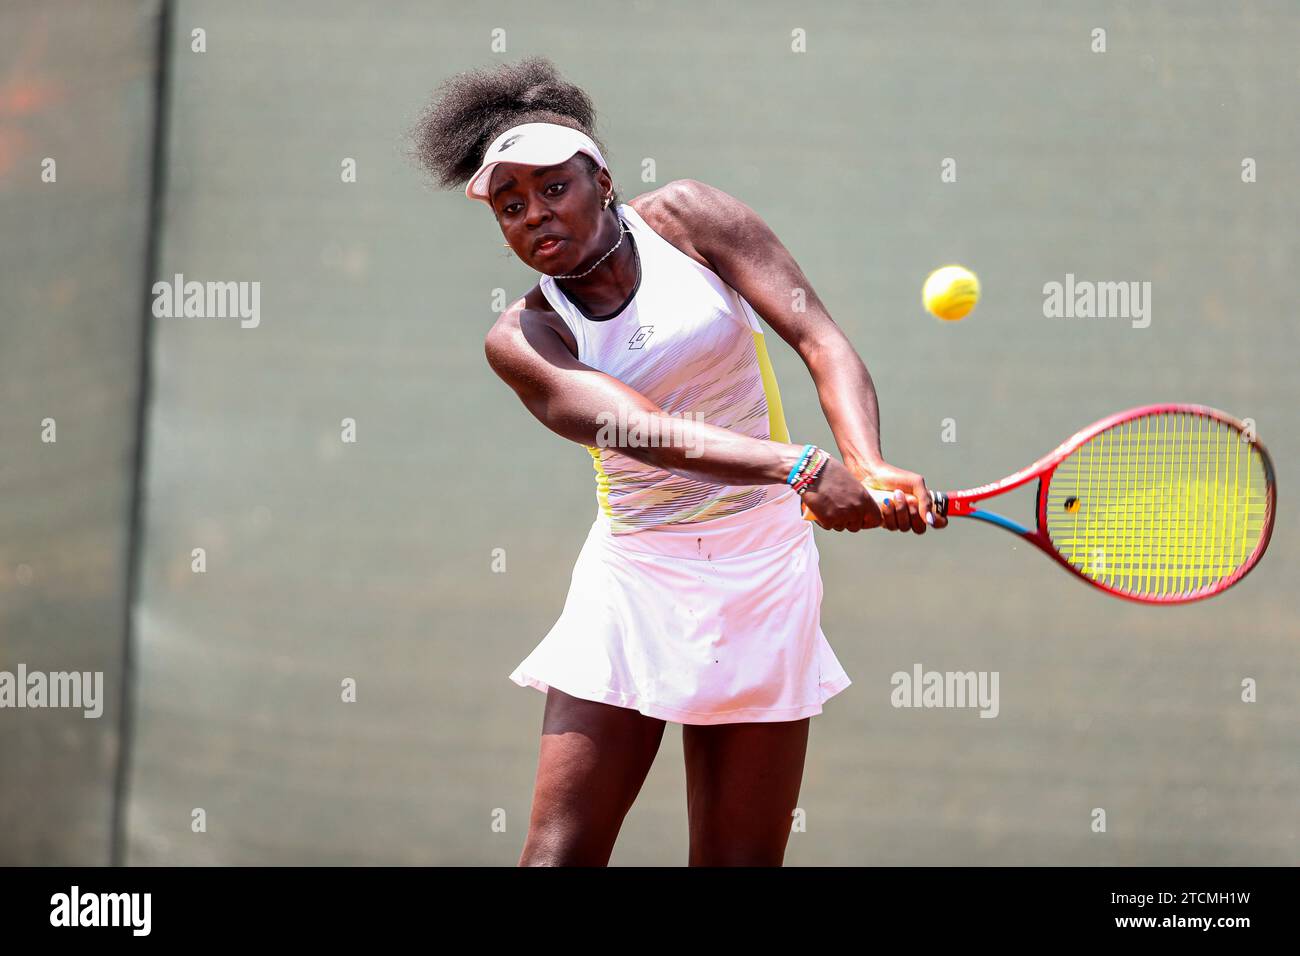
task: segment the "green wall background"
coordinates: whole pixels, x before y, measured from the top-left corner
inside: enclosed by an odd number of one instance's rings
[[[497,290],[512,300],[534,284],[480,204],[432,190],[405,154],[404,134],[436,84],[454,72],[543,53],[593,96],[624,199],[683,177],[704,180],[746,200],[787,244],[877,380],[886,456],[944,488],[997,479],[1106,413],[1151,401],[1198,401],[1255,419],[1278,465],[1281,511],[1267,560],[1224,598],[1176,609],[1139,608],[1086,589],[1008,536],[966,525],[918,538],[821,534],[825,632],[855,683],[815,718],[801,799],[808,829],[791,837],[788,864],[1300,864],[1300,711],[1292,476],[1299,473],[1292,276],[1297,256],[1296,95],[1300,11],[1291,3],[826,4],[641,2],[592,15],[584,4],[175,2],[169,30],[157,276],[261,282],[261,321],[149,319],[145,289],[157,3],[54,4],[0,13],[3,83],[43,78],[62,93],[3,125],[4,264],[0,660],[121,673],[140,347],[150,348],[128,714],[113,702],[99,722],[60,712],[0,712],[0,862],[107,862],[122,721],[131,739],[121,792],[122,859],[131,864],[514,864],[525,835],[544,697],[505,677],[554,622],[595,506],[589,456],[539,427],[487,367],[481,351]],[[615,865],[682,865],[687,846],[680,732],[673,725],[612,858]],[[891,708],[889,676],[918,662],[931,669],[1000,671],[1001,716]],[[1065,277],[1153,283],[1152,324],[1043,318],[1042,286]],[[954,260],[980,273],[985,299],[966,322],[940,325],[920,311],[919,288],[929,269]],[[794,440],[832,443],[803,364],[780,342],[771,348]],[[42,155],[60,155],[59,187],[42,186],[33,170]],[[43,416],[59,417],[59,444],[38,442]],[[1107,808],[1108,833],[1090,832],[1091,808]],[[339,442],[341,419],[357,420],[357,443]],[[1240,702],[1245,677],[1259,681],[1258,703]],[[206,549],[207,573],[191,573],[191,549]],[[939,181],[944,157],[957,160],[957,183]],[[1107,29],[1107,53],[1090,51],[1093,28]],[[357,681],[357,703],[340,702],[342,679]],[[1241,182],[1243,157],[1257,161],[1258,182]],[[340,182],[343,159],[356,159],[358,182]],[[491,573],[492,549],[505,548],[507,573]],[[806,30],[807,53],[791,53],[793,29]],[[193,808],[206,811],[207,832],[191,832]],[[206,31],[206,53],[191,51],[193,29]]]

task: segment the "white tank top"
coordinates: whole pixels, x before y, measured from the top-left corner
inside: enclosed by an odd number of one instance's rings
[[[539,289],[576,338],[579,361],[629,385],[671,415],[701,421],[755,438],[789,442],[778,389],[758,317],[746,300],[716,275],[656,233],[630,205],[620,204],[615,210],[628,229],[640,266],[640,278],[625,306],[609,317],[591,317],[565,296],[552,277],[542,275]],[[741,512],[789,492],[785,485],[727,486],[695,481],[642,463],[620,452],[616,446],[681,444],[681,434],[637,435],[610,415],[597,446],[588,446],[596,472],[597,500],[615,535],[663,525],[701,522]]]

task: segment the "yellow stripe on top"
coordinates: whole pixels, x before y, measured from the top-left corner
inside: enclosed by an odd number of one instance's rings
[[[765,337],[762,332],[751,330],[760,373],[761,383],[767,406],[768,418],[768,429],[770,440],[784,442],[790,441],[778,384],[766,346]],[[611,482],[604,465],[601,448],[593,446],[585,446],[592,458],[596,477],[598,505],[602,513],[613,518],[613,510],[609,501]]]
[[[778,385],[766,346],[764,333],[751,329],[759,364],[762,386],[767,401],[770,440],[788,443],[790,441]]]
[[[595,470],[599,513],[609,520],[610,534],[621,535],[664,526],[700,523],[740,513],[784,494],[781,485],[731,485],[705,481],[650,465],[636,449],[680,442],[686,421],[702,422],[750,438],[788,441],[788,431],[758,318],[745,300],[712,270],[668,242],[626,204],[617,209],[642,270],[631,298],[613,316],[589,316],[570,300],[550,276],[542,276],[538,286],[578,343],[579,362],[626,385],[663,410],[668,430],[619,427],[614,441],[598,440],[587,446]]]
[[[603,464],[600,449],[594,446],[585,446],[593,459],[593,466],[596,473],[597,493],[598,504],[602,513],[608,516],[612,516],[612,511],[609,502],[610,481]]]

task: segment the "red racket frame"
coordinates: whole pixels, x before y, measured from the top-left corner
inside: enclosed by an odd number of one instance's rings
[[[1142,406],[1111,415],[1085,428],[1031,465],[997,482],[966,490],[935,493],[936,504],[941,495],[947,502],[939,507],[947,516],[978,517],[1003,527],[1037,547],[1081,580],[1110,594],[1139,603],[1152,604],[1178,604],[1199,600],[1219,594],[1236,584],[1256,565],[1267,549],[1273,529],[1276,505],[1276,486],[1272,460],[1263,444],[1256,439],[1251,442],[1262,457],[1267,485],[1265,524],[1260,540],[1245,562],[1230,576],[1192,591],[1163,595],[1140,595],[1090,579],[1076,568],[1056,549],[1046,531],[1048,492],[1052,475],[1061,462],[1078,447],[1101,432],[1130,420],[1153,414],[1180,413],[1199,415],[1229,425],[1244,434],[1247,430],[1242,422],[1224,412],[1203,405],[1166,403]],[[1037,477],[1039,481],[1036,510],[1037,527],[1031,531],[1000,515],[977,508],[976,503],[1015,489]]]

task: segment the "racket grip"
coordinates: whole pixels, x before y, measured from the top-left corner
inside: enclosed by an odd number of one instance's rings
[[[941,516],[947,517],[948,509],[948,497],[944,492],[932,491],[931,496],[934,511]],[[883,506],[884,502],[892,496],[892,492],[866,487],[868,493],[879,506]],[[806,506],[801,504],[803,520],[816,521],[816,517]]]

